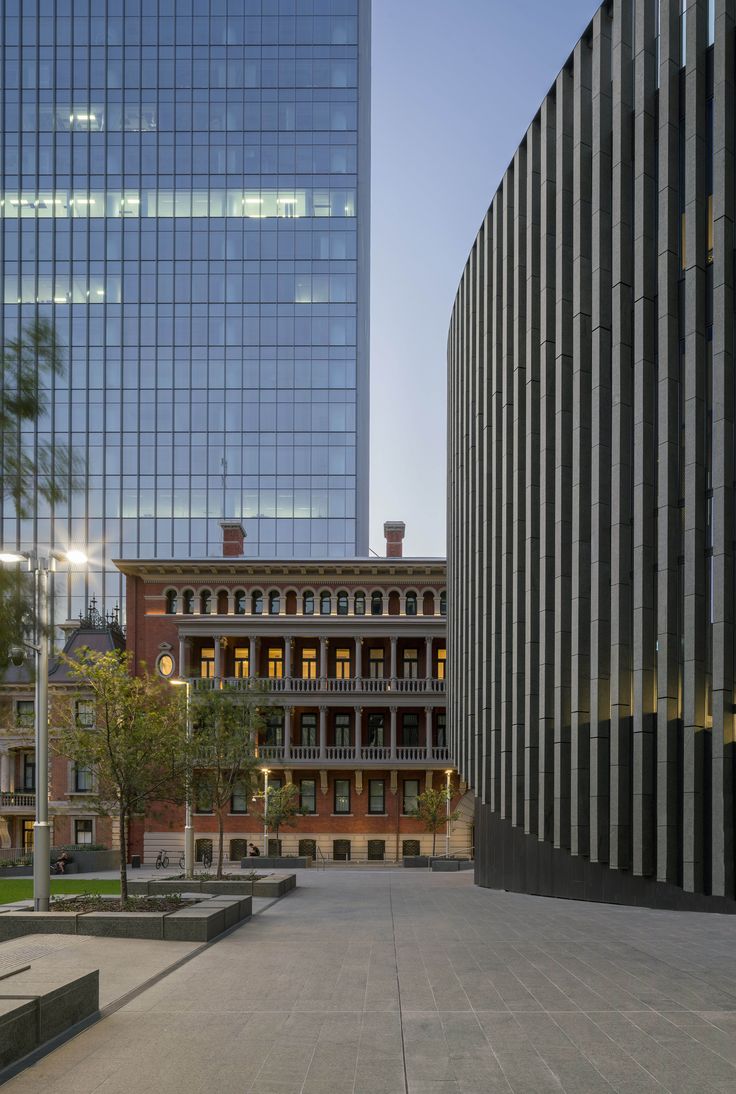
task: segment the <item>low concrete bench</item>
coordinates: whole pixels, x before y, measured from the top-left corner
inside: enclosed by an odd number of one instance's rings
[[[278,898],[283,896],[292,889],[296,887],[296,874],[272,874],[267,877],[254,883],[253,895],[262,898]]]
[[[309,868],[312,861],[311,856],[281,856],[277,857],[260,855],[246,857],[241,860],[241,868],[245,870],[272,869],[289,870]]]
[[[452,859],[433,859],[431,863],[431,870],[437,872],[444,872],[465,870],[473,868],[474,864],[472,860]]]
[[[36,964],[27,969],[5,978],[0,983],[0,1068],[5,1068],[30,1052],[99,1011],[99,974],[97,970],[70,980],[68,974],[49,972]]]

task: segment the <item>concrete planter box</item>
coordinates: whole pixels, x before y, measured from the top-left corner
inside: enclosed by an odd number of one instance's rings
[[[90,872],[107,871],[119,869],[120,857],[118,850],[97,850],[95,851],[75,851],[71,852],[75,863],[80,871],[84,873]]]
[[[177,893],[201,893],[211,895],[238,895],[251,896],[251,882],[245,879],[233,881],[202,881],[198,879],[184,879],[178,880],[158,879],[154,878],[146,881],[129,881],[128,886],[130,895],[146,895],[150,896]]]
[[[38,1024],[38,1007],[35,1000],[0,997],[0,1069],[3,1069],[34,1050],[39,1045],[37,1028]]]
[[[68,979],[68,972],[50,973],[44,970],[43,966],[38,964],[1,982],[3,992],[16,998],[35,999],[38,1005],[38,1020],[39,1044],[45,1043],[97,1011],[99,1004],[99,971],[95,970],[72,980]]]
[[[33,876],[33,866],[15,866],[4,868],[0,867],[0,880],[7,878],[26,877]]]
[[[407,868],[427,868],[429,864],[429,856],[418,855],[416,856],[405,856],[403,859],[403,866]]]
[[[433,859],[431,863],[431,869],[436,872],[446,872],[473,869],[474,864],[472,860],[452,859]]]
[[[172,912],[56,912],[8,911],[0,916],[0,941],[34,933],[58,933],[105,937],[208,942],[228,928],[250,917],[252,909],[251,896],[236,893],[231,895],[208,895],[195,905]],[[0,981],[0,989],[4,988],[4,982]],[[266,895],[282,895],[270,892]]]
[[[293,874],[273,874],[266,878],[255,883],[253,895],[262,898],[279,898],[283,896],[292,889],[296,887],[296,876]]]
[[[66,979],[68,974],[48,974],[40,964],[7,977],[0,982],[0,1069],[7,1067],[50,1040],[99,1011],[99,974],[97,970],[71,980]]]
[[[90,912],[78,915],[77,926],[77,933],[83,935],[102,936],[120,938],[139,938],[161,940],[164,936],[163,921],[168,913],[158,912]]]
[[[251,882],[245,879],[241,880],[233,881],[224,880],[220,881],[203,881],[201,884],[201,892],[213,895],[251,895]]]
[[[167,940],[176,941],[190,941],[209,942],[226,929],[225,909],[220,905],[210,901],[195,908],[187,908],[170,914],[165,917],[163,937]]]
[[[310,856],[285,856],[279,857],[258,856],[254,857],[248,857],[241,860],[241,867],[245,870],[255,870],[268,869],[291,870],[296,869],[309,868],[312,860]]]
[[[20,910],[6,912],[0,919],[0,940],[5,940],[33,933],[76,934],[77,912],[29,912]]]

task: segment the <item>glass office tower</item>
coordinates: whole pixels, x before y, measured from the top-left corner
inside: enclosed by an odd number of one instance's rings
[[[282,557],[335,557],[367,553],[367,499],[370,0],[4,0],[1,10],[3,111],[0,240],[4,299],[1,338],[8,339],[37,314],[52,318],[68,353],[68,373],[55,387],[49,416],[38,423],[38,438],[72,446],[83,462],[82,486],[64,506],[40,507],[32,520],[18,520],[6,500],[2,515],[3,544],[85,545],[94,563],[88,574],[73,575],[56,613],[76,615],[93,592],[108,609],[121,600],[120,578],[108,564],[113,557],[201,557],[220,552],[220,519],[243,518],[249,554]]]

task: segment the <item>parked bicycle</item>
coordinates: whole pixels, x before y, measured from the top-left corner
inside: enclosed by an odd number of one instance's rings
[[[182,872],[185,868],[185,856],[183,852],[180,856],[179,861],[179,867]]]
[[[208,849],[204,849],[202,853],[201,858],[202,865],[204,868],[206,870],[210,868],[212,864],[212,851]]]
[[[164,869],[168,868],[169,864],[169,857],[166,851],[162,849],[159,852],[156,859],[155,866],[157,870],[162,868]]]

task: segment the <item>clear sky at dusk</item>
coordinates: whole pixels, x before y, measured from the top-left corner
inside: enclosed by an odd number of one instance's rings
[[[371,431],[371,548],[384,554],[383,520],[406,520],[405,554],[440,555],[445,553],[446,415],[446,341],[452,303],[466,258],[499,181],[538,106],[598,6],[596,0],[373,0]]]

